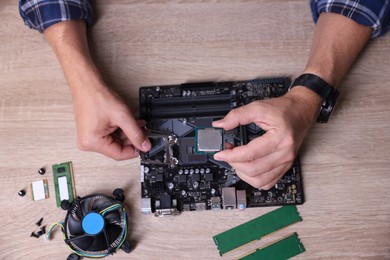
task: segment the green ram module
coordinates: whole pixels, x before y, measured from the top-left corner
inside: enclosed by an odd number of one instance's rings
[[[64,163],[52,165],[53,175],[53,179],[55,188],[56,200],[57,207],[61,207],[61,201],[66,200],[68,200],[71,204],[76,196],[75,193],[74,182],[72,162],[66,162]]]
[[[214,242],[219,250],[220,255],[244,245],[255,240],[260,240],[260,238],[270,234],[278,230],[288,226],[302,220],[299,214],[295,205],[287,205],[289,206],[284,206],[252,220],[219,234],[213,237]]]
[[[298,236],[297,233],[294,233],[265,247],[259,248],[248,254],[237,259],[242,260],[256,260],[260,259],[265,260],[284,260],[289,259],[306,251]]]

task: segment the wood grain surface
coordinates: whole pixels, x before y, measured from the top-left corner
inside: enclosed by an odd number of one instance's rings
[[[109,193],[119,186],[125,190],[130,223],[129,236],[135,245],[134,251],[128,255],[121,251],[108,259],[232,259],[295,231],[297,231],[307,251],[295,259],[390,259],[390,39],[390,35],[371,41],[340,86],[342,94],[330,124],[314,126],[302,147],[301,153],[306,203],[298,207],[303,221],[268,237],[220,257],[212,239],[214,235],[268,212],[274,208],[259,208],[242,211],[188,212],[174,218],[157,218],[140,214],[140,179],[139,159],[117,162],[98,154],[78,151],[76,147],[76,134],[70,94],[59,64],[42,35],[25,27],[18,13],[17,1],[0,1],[0,259],[65,259],[70,252],[58,230],[50,242],[30,237],[30,233],[39,229],[34,223],[44,216],[43,225],[64,220],[65,212],[55,207],[55,197],[51,169],[43,177],[36,172],[40,167],[73,160],[77,194],[81,196],[96,192]],[[91,49],[105,79],[128,103],[134,113],[138,113],[137,91],[140,86],[214,80],[241,80],[273,76],[295,76],[302,72],[308,55],[314,26],[307,0],[183,0],[113,1],[94,1],[95,22],[89,33]],[[50,199],[33,202],[29,195],[19,198],[18,189],[28,189],[29,183],[45,178],[49,181]]]

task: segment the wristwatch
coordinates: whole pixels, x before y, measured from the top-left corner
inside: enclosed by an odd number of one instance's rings
[[[322,123],[327,123],[335,105],[340,92],[324,80],[318,76],[313,74],[307,73],[301,75],[297,78],[293,82],[288,90],[296,86],[303,86],[310,89],[316,93],[322,98],[323,102],[321,106],[317,120],[317,122]]]

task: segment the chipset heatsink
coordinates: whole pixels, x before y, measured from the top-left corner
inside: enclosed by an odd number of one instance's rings
[[[224,129],[216,128],[212,128],[208,127],[210,128],[197,128],[195,129],[196,141],[195,153],[198,154],[213,154],[222,150],[223,150],[224,141],[223,130]]]

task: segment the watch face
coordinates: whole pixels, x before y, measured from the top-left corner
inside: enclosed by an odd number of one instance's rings
[[[319,115],[317,119],[317,122],[322,123],[327,123],[334,108],[336,104],[337,99],[339,95],[339,91],[331,86],[329,85],[328,85],[331,89],[330,93],[324,101],[320,109],[320,111]]]

